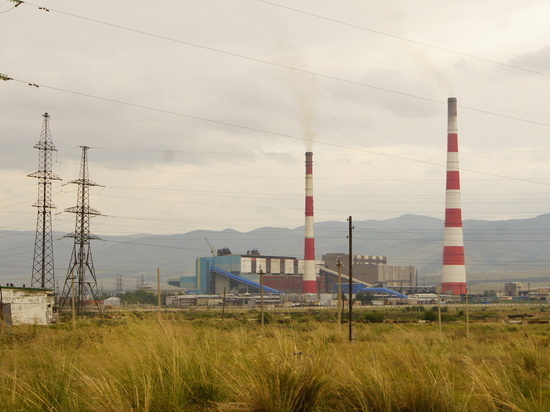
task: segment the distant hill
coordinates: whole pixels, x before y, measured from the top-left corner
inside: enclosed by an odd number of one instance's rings
[[[132,287],[143,279],[151,284],[156,278],[156,268],[160,269],[163,279],[176,278],[185,273],[194,273],[195,257],[210,256],[210,248],[205,239],[217,249],[227,247],[234,253],[243,254],[252,249],[257,249],[263,254],[303,257],[304,227],[292,229],[264,227],[244,233],[229,229],[218,231],[199,230],[177,235],[158,235],[102,236],[102,240],[92,242],[93,259],[99,283],[106,288],[114,288],[116,276],[121,274],[126,288]],[[467,272],[477,279],[521,278],[550,281],[550,213],[535,218],[498,221],[466,220],[464,226]],[[442,249],[444,222],[439,219],[416,215],[404,215],[396,219],[355,221],[353,235],[353,254],[385,255],[390,265],[411,265],[417,267],[420,277],[430,278],[441,271]],[[0,231],[0,284],[10,282],[16,284],[29,283],[34,244],[34,232]],[[329,221],[315,223],[316,256],[319,260],[324,252],[348,253],[348,222]],[[56,277],[62,287],[64,281],[72,247],[71,239],[60,239],[63,234],[54,233],[55,247]]]

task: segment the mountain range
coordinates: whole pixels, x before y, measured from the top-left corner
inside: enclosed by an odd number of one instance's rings
[[[102,240],[92,241],[93,260],[99,285],[113,289],[119,274],[127,290],[142,282],[156,283],[157,267],[164,280],[176,279],[183,275],[194,274],[195,258],[209,256],[218,249],[227,248],[236,254],[245,254],[254,248],[264,255],[303,257],[304,226],[292,229],[271,227],[263,227],[247,232],[226,229],[220,231],[198,230],[176,235],[156,235],[146,234],[119,236],[100,236]],[[550,282],[550,213],[533,218],[495,221],[465,220],[463,225],[467,271],[470,280],[518,279],[523,281]],[[444,222],[439,219],[417,215],[404,215],[395,219],[354,221],[352,233],[352,254],[387,256],[388,265],[416,266],[420,279],[436,279],[441,274]],[[18,232],[1,230],[0,235],[0,283],[30,284],[35,232]],[[319,261],[324,253],[349,253],[349,224],[345,221],[328,221],[315,223],[316,256]],[[71,239],[62,238],[63,234],[53,232],[56,281],[63,285],[73,245]]]

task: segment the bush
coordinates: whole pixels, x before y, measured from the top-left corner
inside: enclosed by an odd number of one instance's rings
[[[429,321],[434,321],[438,320],[438,317],[437,308],[435,312],[432,308],[432,310],[425,311],[422,316],[421,319]]]
[[[270,324],[274,322],[275,320],[274,315],[269,312],[264,312],[264,324]],[[261,313],[259,313],[258,316],[258,323],[262,324],[261,323]]]
[[[385,317],[385,313],[380,311],[371,311],[367,312],[364,312],[362,315],[361,320],[369,322],[380,322],[384,321]]]

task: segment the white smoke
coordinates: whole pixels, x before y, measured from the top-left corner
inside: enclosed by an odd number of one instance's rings
[[[319,94],[319,88],[317,76],[292,70],[286,70],[284,74],[283,80],[285,87],[289,92],[292,99],[296,104],[297,121],[298,121],[302,130],[302,135],[306,140],[306,151],[313,151],[313,143],[317,135],[316,131],[315,122],[316,112],[315,107]],[[294,50],[286,43],[281,40],[278,43],[279,47],[280,59],[285,65],[302,69],[307,71],[307,59],[303,51]]]

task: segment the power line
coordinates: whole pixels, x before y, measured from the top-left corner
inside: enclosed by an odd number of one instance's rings
[[[130,28],[57,10],[49,9],[46,11],[52,11],[87,20],[146,35],[162,38],[167,40],[174,41],[191,46],[204,48],[214,51],[281,67],[292,70],[296,70],[318,76],[329,78],[335,80],[354,83],[361,86],[373,88],[388,92],[395,93],[423,100],[426,100],[440,104],[445,103],[440,101],[419,96],[400,92],[375,86],[309,71],[298,68],[271,62],[265,60],[228,52],[191,43]],[[292,139],[303,140],[308,140],[305,138],[279,133],[272,132],[255,128],[237,125],[231,123],[184,114],[141,105],[134,104],[114,99],[110,99],[106,98],[49,86],[42,85],[42,87],[97,99],[165,113],[218,124],[226,126],[241,128],[241,129],[269,134]],[[445,165],[413,159],[405,157],[338,145],[327,142],[317,141],[316,143],[345,149],[358,151],[371,154],[443,167]],[[462,108],[478,112],[541,125],[550,126],[547,123],[537,122],[478,109],[467,107]],[[461,170],[514,180],[524,181],[541,184],[546,184],[546,183],[525,179],[495,174],[469,169],[461,169]],[[24,82],[30,85],[40,87],[37,83]],[[39,6],[30,3],[24,3],[37,7]],[[273,5],[280,6],[274,3],[266,2]],[[5,76],[5,79],[13,80],[6,76]]]
[[[302,137],[250,127],[187,114],[157,108],[93,95],[45,85],[41,85],[18,79],[12,78],[15,82],[24,83],[36,87],[40,87],[95,99],[158,112],[173,115],[184,117],[209,123],[255,132],[296,140],[311,142],[312,140],[308,137]],[[415,159],[353,147],[318,140],[314,140],[313,143],[343,149],[356,151],[373,155],[408,161],[416,163],[440,167],[446,167],[445,165],[437,163]],[[461,171],[468,172],[518,181],[546,185],[550,186],[550,183],[543,182],[486,172],[470,169],[460,168]],[[467,109],[493,115],[527,122],[546,126],[550,126],[550,124],[540,122],[536,122],[527,120],[476,109],[466,108]],[[434,102],[441,103],[441,102],[433,100]]]
[[[339,24],[384,36],[415,44],[434,49],[462,56],[509,68],[545,76],[550,76],[550,74],[481,57],[466,53],[400,36],[377,30],[372,29],[309,12],[265,0],[256,0],[264,3],[298,13]],[[272,65],[275,66],[330,78],[337,79],[330,76],[326,76],[305,70],[253,57],[214,48],[194,43],[137,29],[79,15],[49,8],[47,9],[31,3],[25,2],[27,4],[49,12],[54,12],[72,17],[81,19],[135,33],[182,44],[232,56]],[[344,81],[342,78],[338,80]],[[435,101],[430,99],[426,100]]]
[[[77,18],[90,21],[120,29],[182,44],[248,60],[270,65],[281,68],[312,75],[328,79],[386,92],[412,98],[439,104],[446,104],[447,102],[403,92],[342,78],[287,65],[223,50],[177,39],[119,25],[87,17],[50,8],[44,10],[55,12]],[[546,123],[528,120],[512,116],[505,115],[464,106],[457,106],[461,108],[491,115],[545,126],[550,126],[550,124]],[[38,84],[27,82],[30,86],[41,87]],[[31,3],[24,3],[35,7],[43,8]],[[185,117],[200,119],[198,117],[186,115]],[[137,107],[145,107],[139,105],[124,103]],[[164,111],[157,109],[153,110],[174,114],[168,111]],[[221,124],[228,124],[221,121],[217,121]],[[116,100],[104,99],[110,101],[117,102]],[[542,73],[538,73],[547,76],[549,74]],[[72,93],[84,95],[76,92],[70,92]],[[274,2],[269,4],[277,5]],[[518,68],[515,65],[510,67]],[[489,59],[483,59],[490,62]],[[404,37],[400,39],[406,40]],[[303,138],[300,140],[307,140]],[[48,88],[55,89],[53,87]]]
[[[294,176],[255,175],[248,174],[244,175],[238,175],[223,173],[205,173],[156,169],[136,168],[97,164],[95,164],[94,167],[119,170],[142,171],[147,172],[164,173],[188,175],[224,177],[250,178],[253,179],[265,179],[270,178],[280,180],[303,180],[303,178]],[[396,182],[400,181],[405,182],[409,182],[414,180],[414,182],[444,182],[445,178],[433,179],[399,179],[393,178],[389,179],[381,178],[347,178],[321,177],[317,176],[315,181],[353,181],[376,182]],[[492,181],[496,179],[463,179],[463,181],[473,181],[488,180]],[[74,163],[66,162],[58,162],[58,164],[69,165],[75,165]],[[507,178],[505,176],[494,175],[500,180]],[[548,179],[544,177],[540,177],[541,180]],[[410,158],[403,157],[405,160]],[[173,190],[171,189],[161,189],[164,190]],[[350,147],[349,149],[355,150]]]
[[[354,28],[403,41],[446,52],[470,58],[505,67],[545,76],[550,76],[550,74],[518,66],[500,62],[493,60],[458,51],[415,40],[401,36],[394,35],[389,33],[367,28],[363,26],[357,25],[332,18],[313,13],[265,0],[257,0],[257,1],[277,7],[298,13],[324,20]]]
[[[17,7],[24,2],[17,0],[7,0],[16,3],[13,7],[9,9],[4,11],[0,11],[0,15],[1,14],[7,13],[11,11]]]

